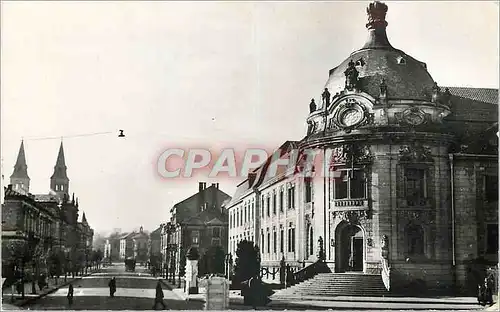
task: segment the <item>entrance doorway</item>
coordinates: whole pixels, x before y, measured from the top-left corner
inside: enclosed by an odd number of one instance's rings
[[[335,238],[336,236],[336,272],[363,272],[364,268],[364,244],[363,231],[359,226],[343,222],[337,226]]]

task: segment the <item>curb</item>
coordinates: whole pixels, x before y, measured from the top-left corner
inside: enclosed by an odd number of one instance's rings
[[[40,299],[46,296],[55,292],[61,288],[71,283],[82,279],[82,277],[78,277],[80,278],[75,278],[74,280],[64,283],[61,284],[56,287],[55,287],[44,293],[42,293],[35,297],[29,298],[25,300],[16,306],[22,307],[32,302]]]
[[[77,277],[70,281],[68,281],[57,286],[44,293],[39,294],[38,296],[26,299],[22,302],[17,305],[18,307],[22,307],[32,302],[40,299],[55,292],[60,289],[72,283],[80,280],[84,277],[89,276],[93,274],[99,272],[97,271],[92,273]]]

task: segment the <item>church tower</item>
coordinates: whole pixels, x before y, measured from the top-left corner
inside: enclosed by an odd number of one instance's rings
[[[13,173],[10,178],[10,182],[13,186],[14,190],[18,191],[22,191],[29,192],[30,180],[27,171],[27,167],[25,155],[24,144],[22,140],[20,147],[16,163],[14,169]]]
[[[64,153],[63,148],[63,143],[61,143],[53,175],[51,177],[50,188],[58,194],[63,199],[65,194],[68,199],[69,197],[69,179],[67,176]]]

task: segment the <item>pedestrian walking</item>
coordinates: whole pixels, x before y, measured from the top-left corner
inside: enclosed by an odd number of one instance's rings
[[[116,281],[115,277],[113,277],[108,284],[110,293],[110,297],[114,297],[114,295],[116,291]]]
[[[157,305],[160,304],[163,306],[163,309],[166,309],[166,306],[163,299],[164,297],[163,289],[162,288],[161,283],[159,280],[156,287],[156,292],[155,299],[153,307],[153,310],[156,310]]]
[[[68,301],[68,305],[71,307],[73,303],[74,289],[72,284],[70,282],[67,296]]]

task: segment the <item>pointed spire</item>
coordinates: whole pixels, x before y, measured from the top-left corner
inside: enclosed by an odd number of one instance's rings
[[[10,178],[25,178],[29,179],[27,172],[27,166],[26,162],[24,146],[24,142],[22,140],[19,150],[16,162],[13,173]]]
[[[77,208],[79,205],[78,200],[78,196],[76,199],[76,204],[75,204]]]
[[[73,191],[72,198],[72,204],[75,204],[75,195]]]
[[[82,219],[82,223],[87,223],[87,221],[86,217],[85,212],[83,212]]]
[[[27,166],[26,162],[24,146],[24,142],[22,140],[20,147],[14,170],[10,178],[10,182],[15,188],[15,190],[25,192],[29,192],[30,180],[27,171]]]
[[[64,180],[69,181],[68,176],[66,173],[66,162],[64,158],[64,150],[63,145],[61,140],[61,144],[59,148],[59,152],[57,156],[56,164],[54,167],[54,173],[51,178],[52,179]],[[60,190],[56,190],[54,191],[58,191]]]
[[[56,163],[56,167],[66,167],[65,162],[64,151],[63,146],[63,142],[61,141],[60,147]]]

